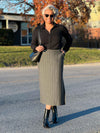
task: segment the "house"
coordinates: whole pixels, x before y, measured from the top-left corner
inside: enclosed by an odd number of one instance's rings
[[[1,10],[2,14],[0,16],[0,29],[12,29],[14,33],[14,45],[29,45],[31,44],[32,36],[32,28],[29,24],[29,23],[26,22],[26,20],[25,16],[21,16],[20,14],[12,13],[3,13],[2,8]],[[28,15],[27,18],[28,21],[30,21],[30,19],[34,16],[32,15]]]

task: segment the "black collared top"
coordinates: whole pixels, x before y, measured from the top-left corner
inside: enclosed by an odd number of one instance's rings
[[[45,48],[46,49],[52,49],[52,50],[64,48],[62,49],[66,52],[68,51],[70,47],[72,42],[72,38],[68,32],[68,31],[65,26],[54,23],[54,27],[51,29],[50,34],[45,28],[45,23],[35,28],[32,34],[32,38],[31,49],[32,47],[33,51],[37,51],[34,49],[39,45],[38,36],[38,31],[40,27],[40,31],[41,43]],[[63,47],[62,38],[64,37],[66,41]]]

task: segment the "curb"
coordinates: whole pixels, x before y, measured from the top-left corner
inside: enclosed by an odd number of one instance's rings
[[[37,64],[36,66],[29,66],[25,67],[27,66],[23,67],[8,67],[0,68],[0,72],[2,70],[10,70],[23,69],[37,69],[38,68]],[[78,64],[68,65],[64,65],[64,67],[78,67],[81,66],[79,67],[84,66],[100,66],[100,63],[86,63],[84,64]]]

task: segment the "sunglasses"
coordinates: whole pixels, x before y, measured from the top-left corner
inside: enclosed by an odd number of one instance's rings
[[[52,17],[53,19],[54,15],[45,14],[45,17],[49,17],[49,15],[51,19]]]

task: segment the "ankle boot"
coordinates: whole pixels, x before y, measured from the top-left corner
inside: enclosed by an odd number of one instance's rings
[[[45,109],[43,120],[43,127],[46,128],[50,128],[49,122],[49,118],[50,110]]]
[[[58,121],[58,117],[57,110],[57,106],[52,106],[52,121],[53,123],[57,123]]]

